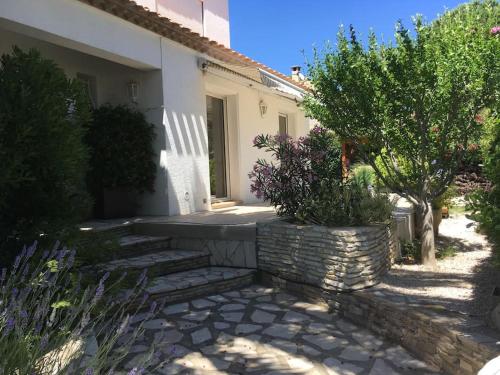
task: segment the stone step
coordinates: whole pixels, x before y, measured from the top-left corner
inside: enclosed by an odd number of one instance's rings
[[[161,236],[157,236],[139,235],[134,234],[120,237],[119,240],[120,249],[118,254],[120,258],[129,257],[135,257],[135,256],[153,253],[170,249],[170,237]]]
[[[119,259],[97,265],[96,267],[99,271],[106,272],[124,271],[131,272],[147,269],[147,274],[149,278],[166,275],[172,273],[195,269],[209,266],[209,262],[210,254],[206,251],[182,250],[165,250],[159,252],[143,254],[139,256]]]
[[[257,270],[239,268],[221,267],[206,267],[198,269],[170,274],[169,275],[157,277],[151,280],[146,290],[151,297],[161,299],[167,302],[171,302],[184,300],[203,296],[209,294],[219,293],[253,284]]]

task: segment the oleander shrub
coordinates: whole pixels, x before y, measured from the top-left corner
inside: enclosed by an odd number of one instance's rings
[[[63,70],[52,61],[44,58],[35,50],[23,51],[15,46],[11,54],[4,54],[0,60],[0,164],[2,170],[0,174],[0,267],[10,262],[23,244],[58,236],[60,230],[81,220],[88,212],[90,202],[85,183],[87,167],[87,150],[83,143],[84,126],[90,119],[89,105],[85,92],[78,81],[67,78]]]
[[[134,324],[134,316],[145,307],[147,319],[155,316],[159,308],[155,303],[149,306],[145,306],[147,299],[144,290],[147,280],[145,273],[121,296],[111,298],[108,291],[115,287],[126,277],[125,273],[112,285],[108,285],[109,274],[104,274],[97,283],[85,286],[80,283],[81,275],[75,273],[73,267],[75,252],[56,244],[51,252],[45,251],[40,254],[36,243],[23,249],[9,269],[2,268],[0,275],[0,374],[30,375],[35,374],[109,374],[120,368],[131,347],[144,332],[143,323]],[[131,364],[137,367],[138,372],[149,365],[153,357],[155,349],[153,343],[144,357],[137,363]]]
[[[259,159],[250,173],[251,190],[258,198],[271,203],[276,209],[278,215],[298,222],[332,226],[345,225],[359,225],[386,221],[391,215],[392,207],[385,195],[379,194],[360,181],[342,176],[341,147],[333,133],[317,126],[306,136],[295,140],[288,136],[280,135],[258,135],[254,141],[254,147],[270,152],[274,161]]]

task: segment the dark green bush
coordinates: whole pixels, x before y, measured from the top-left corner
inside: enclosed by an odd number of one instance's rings
[[[496,262],[500,267],[500,125],[497,113],[492,113],[484,123],[484,135],[481,142],[484,164],[484,170],[487,176],[493,184],[491,191],[477,191],[468,196],[468,209],[472,210],[471,218],[479,222],[481,229],[485,232],[492,243],[495,253]]]
[[[154,161],[153,141],[155,136],[154,126],[146,121],[143,113],[125,106],[117,106],[105,105],[95,110],[93,114],[93,121],[89,125],[85,139],[90,149],[90,164],[89,183],[93,192],[99,192],[104,188],[120,188],[138,192],[153,191],[156,169]]]
[[[84,131],[83,126],[89,119],[89,107],[85,93],[78,81],[68,79],[63,71],[53,61],[45,59],[35,49],[25,53],[15,46],[11,55],[2,55],[0,63],[0,163],[2,170],[0,174],[0,245],[2,249],[0,263],[8,258],[8,248],[18,249],[19,243],[29,243],[36,239],[43,233],[45,238],[52,234],[56,235],[59,230],[82,219],[87,212],[89,201],[85,185],[85,176],[87,169],[87,150],[82,141]]]

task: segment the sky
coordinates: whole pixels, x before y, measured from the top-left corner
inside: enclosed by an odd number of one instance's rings
[[[342,24],[347,28],[352,23],[363,39],[372,28],[379,40],[387,41],[392,40],[395,22],[401,19],[406,27],[411,27],[411,17],[416,14],[422,14],[428,22],[434,19],[447,8],[451,9],[464,2],[464,0],[229,0],[231,48],[285,74],[289,74],[291,65],[305,65],[304,53],[310,56],[313,46],[322,47],[326,41],[335,42],[338,26]]]

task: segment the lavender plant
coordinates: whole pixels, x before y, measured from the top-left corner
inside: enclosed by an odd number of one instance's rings
[[[37,252],[37,242],[23,249],[10,269],[3,268],[0,273],[0,375],[49,374],[112,374],[123,361],[134,343],[144,332],[142,322],[132,326],[135,315],[146,308],[147,296],[143,291],[147,281],[145,273],[141,274],[135,285],[118,297],[108,298],[107,291],[121,282],[126,274],[107,287],[109,272],[102,276],[97,285],[82,287],[80,275],[76,275],[73,269],[75,251],[56,244],[51,251]],[[153,344],[147,354],[131,373],[137,374],[142,372],[152,358],[154,350]],[[160,307],[154,302],[146,314],[146,319],[154,316]]]

